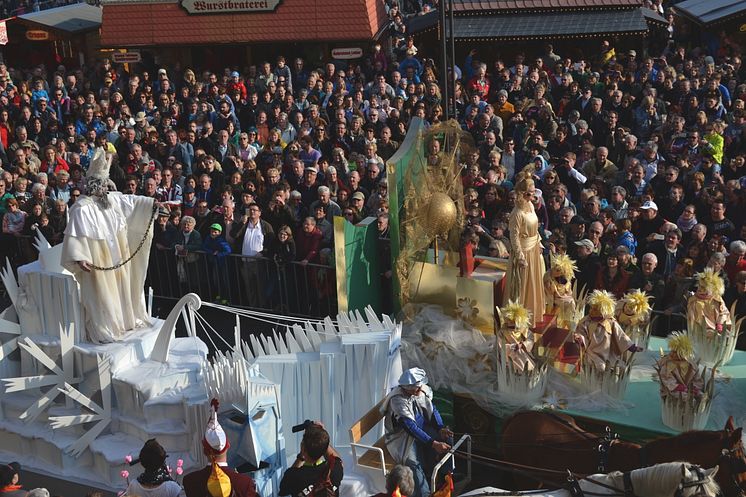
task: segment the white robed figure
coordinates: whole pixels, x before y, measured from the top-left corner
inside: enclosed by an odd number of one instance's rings
[[[103,149],[97,148],[86,176],[85,195],[80,197],[70,208],[69,219],[63,242],[61,264],[68,270],[73,273],[79,284],[85,324],[88,339],[96,343],[106,343],[122,340],[131,330],[149,325],[149,317],[145,306],[144,286],[152,237],[152,225],[155,199],[133,195],[124,195],[116,191],[109,177],[111,161]]]

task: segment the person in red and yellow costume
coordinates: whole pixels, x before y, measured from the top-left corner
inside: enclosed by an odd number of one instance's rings
[[[551,268],[544,274],[543,278],[546,306],[546,314],[552,314],[557,316],[557,327],[568,329],[575,310],[575,301],[572,287],[572,283],[575,273],[578,269],[576,263],[567,254],[552,255]]]
[[[685,401],[690,396],[696,399],[702,397],[704,382],[699,373],[698,364],[694,362],[694,351],[692,343],[689,337],[682,333],[674,332],[668,338],[669,352],[658,360],[656,366],[658,370],[660,382],[660,395],[664,398],[672,395]]]
[[[506,346],[506,356],[513,364],[515,371],[520,372],[525,370],[530,371],[534,369],[535,365],[535,359],[532,354],[532,350],[534,345],[534,334],[530,331],[531,313],[527,309],[518,303],[509,300],[507,305],[500,310],[500,315],[503,322],[503,334]]]
[[[258,497],[254,480],[247,475],[239,473],[227,466],[227,453],[230,446],[225,433],[217,418],[217,413],[219,405],[217,399],[212,399],[211,404],[211,413],[202,442],[204,454],[209,458],[210,464],[204,468],[185,475],[183,482],[184,491],[187,497]]]

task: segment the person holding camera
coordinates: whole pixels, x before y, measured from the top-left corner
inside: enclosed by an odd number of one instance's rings
[[[341,459],[338,453],[330,444],[329,434],[320,422],[307,422],[299,453],[294,464],[286,470],[281,481],[278,494],[282,496],[301,497],[339,497],[339,490],[344,473]]]
[[[450,443],[453,437],[453,432],[445,426],[439,413],[432,401],[432,390],[427,385],[428,379],[425,371],[420,368],[410,368],[401,375],[398,385],[388,396],[384,403],[386,411],[385,422],[385,435],[386,447],[396,463],[405,465],[412,470],[414,477],[414,491],[409,497],[426,497],[430,495],[429,476],[438,458],[451,449]]]

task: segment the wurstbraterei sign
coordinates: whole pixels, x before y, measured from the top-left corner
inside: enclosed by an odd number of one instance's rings
[[[276,10],[282,0],[181,0],[181,6],[190,14],[198,15],[203,14],[249,13],[260,12],[272,12]]]

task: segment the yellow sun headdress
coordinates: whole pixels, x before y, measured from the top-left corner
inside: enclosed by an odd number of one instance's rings
[[[552,255],[551,261],[552,265],[552,269],[556,269],[559,270],[562,276],[569,280],[574,277],[574,273],[578,271],[577,265],[574,260],[570,258],[567,254],[561,254],[557,255]]]
[[[588,298],[589,305],[597,310],[605,319],[613,316],[616,308],[616,302],[613,296],[610,292],[603,290],[594,290]]]
[[[694,356],[694,348],[691,340],[687,335],[682,332],[673,332],[667,337],[669,350],[677,353],[677,355],[683,359],[688,360],[692,359]]]
[[[646,314],[651,310],[650,301],[651,296],[648,295],[644,292],[638,289],[627,293],[624,297],[625,305],[629,307],[635,315],[642,315]]]
[[[501,313],[505,320],[512,322],[517,329],[527,329],[530,327],[531,319],[531,312],[519,303],[512,300],[508,300],[508,303],[501,309]]]
[[[711,295],[722,296],[725,290],[724,280],[710,268],[706,268],[703,272],[696,274],[698,282],[698,289],[703,289]]]

